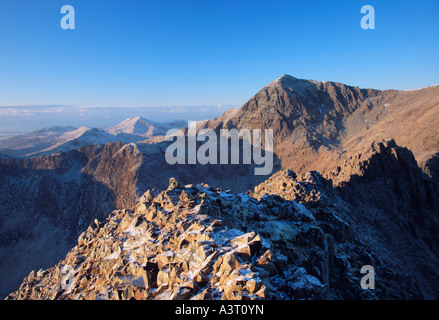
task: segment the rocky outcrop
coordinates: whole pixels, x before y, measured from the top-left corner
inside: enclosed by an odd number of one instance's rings
[[[17,292],[9,296],[8,299],[163,299],[185,300],[190,299],[261,299],[266,297],[266,288],[262,282],[275,268],[273,264],[276,260],[272,255],[266,242],[253,232],[245,233],[237,229],[225,227],[223,221],[201,214],[205,207],[202,200],[211,189],[202,186],[182,188],[172,179],[169,189],[154,197],[148,191],[138,202],[134,211],[120,210],[113,212],[104,223],[95,222],[79,237],[77,246],[67,254],[66,259],[53,268],[31,273]]]

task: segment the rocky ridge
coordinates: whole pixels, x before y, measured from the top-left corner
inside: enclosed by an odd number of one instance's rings
[[[52,268],[31,273],[24,281],[19,290],[9,295],[8,299],[278,299],[405,299],[438,298],[437,283],[439,276],[432,266],[438,264],[438,256],[431,237],[426,234],[420,239],[417,234],[425,230],[425,224],[436,230],[433,219],[427,223],[428,215],[438,214],[421,207],[413,216],[402,214],[400,219],[390,218],[399,231],[383,233],[380,238],[370,234],[370,227],[376,228],[378,233],[389,227],[385,209],[378,203],[363,203],[354,200],[349,196],[355,186],[370,183],[367,169],[359,176],[352,176],[352,186],[334,187],[332,182],[316,172],[297,174],[291,171],[281,171],[249,192],[236,194],[206,185],[180,185],[172,178],[166,191],[161,192],[147,191],[132,210],[116,210],[103,222],[96,221],[79,237],[77,246],[68,253],[65,259]],[[399,154],[399,158],[392,158],[391,168],[411,163],[413,155],[405,157],[403,149],[390,142],[373,145],[375,157],[383,164],[389,153]],[[377,286],[375,290],[361,290],[361,267],[365,265],[372,265],[377,275]],[[400,243],[396,233],[407,239],[403,249],[394,250]],[[408,177],[402,174],[395,195],[406,187],[401,181]],[[364,168],[375,168],[373,156]],[[363,218],[366,212],[370,215],[376,212],[369,220]],[[402,259],[407,263],[400,265]],[[428,267],[427,272],[420,270]]]
[[[113,212],[104,223],[95,222],[79,237],[77,246],[54,268],[33,272],[26,278],[18,291],[10,295],[8,299],[221,299],[234,299],[293,298],[292,293],[297,297],[312,298],[322,297],[326,288],[318,278],[307,273],[305,268],[295,267],[288,269],[289,258],[278,251],[282,245],[273,246],[274,240],[289,243],[288,237],[295,233],[304,237],[311,233],[310,241],[325,241],[322,234],[308,226],[296,231],[285,223],[283,230],[278,228],[281,222],[269,208],[275,203],[260,202],[244,194],[230,194],[206,185],[180,187],[172,178],[170,188],[154,197],[148,191],[142,198],[134,211],[120,210]],[[299,205],[282,201],[285,212],[289,211],[288,218],[294,221],[310,223],[315,220],[311,213]],[[259,228],[272,237],[267,241],[253,231],[246,233],[241,230],[243,224],[250,223],[261,225],[266,221],[266,226]],[[240,229],[227,227],[241,220]],[[302,238],[304,246],[313,245]],[[223,216],[225,220],[218,220],[215,216]]]

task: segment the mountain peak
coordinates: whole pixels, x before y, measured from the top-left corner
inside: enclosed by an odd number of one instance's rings
[[[288,74],[283,74],[282,76],[277,79],[279,80],[283,80],[296,79],[297,81],[297,78],[292,76]]]
[[[271,83],[271,84],[275,84],[280,83],[287,81],[297,80],[299,79],[287,74],[284,74],[278,78]]]
[[[330,81],[324,81],[309,79],[305,79],[297,78],[293,76],[287,74],[283,74],[283,75],[272,82],[265,87],[281,86],[283,88],[301,89],[306,88],[310,86],[317,87],[315,86],[320,86],[326,83],[331,83],[334,85],[345,87],[343,86],[350,86],[343,83],[341,83]]]
[[[149,120],[141,117],[139,116],[134,116],[136,117],[132,117],[127,119],[122,122],[123,123],[135,123],[140,122],[151,123],[153,122]]]
[[[121,135],[129,136],[133,137],[150,138],[157,135],[165,135],[168,130],[174,128],[179,129],[185,125],[180,121],[175,121],[168,123],[160,123],[156,122],[137,116],[125,120],[115,126],[111,127],[105,129],[105,131],[111,134],[116,136]]]
[[[154,128],[154,124],[147,120],[140,117],[140,116],[129,118],[123,121],[115,126],[104,129],[107,132],[114,135],[123,134],[127,134],[141,136],[148,136],[152,135]]]
[[[287,74],[283,75],[267,85],[266,87],[280,87],[286,89],[284,88],[302,89],[305,87],[309,86],[311,84],[316,82],[317,81],[310,80],[300,79]]]

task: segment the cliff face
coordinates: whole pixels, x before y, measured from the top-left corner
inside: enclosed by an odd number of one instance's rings
[[[439,285],[439,280],[435,265],[439,256],[438,236],[439,226],[439,194],[436,182],[425,174],[419,167],[411,151],[396,145],[394,140],[388,142],[374,143],[369,150],[354,157],[333,173],[335,184],[343,199],[352,205],[354,214],[352,215],[360,232],[382,257],[386,256],[389,260],[393,261],[394,269],[406,274],[413,279],[417,279],[421,290],[430,291],[436,291]]]
[[[290,171],[278,173],[255,189],[255,194],[261,195],[266,193],[301,202],[311,203],[315,206],[322,207],[322,213],[328,209],[335,212],[347,224],[357,239],[397,275],[395,279],[404,279],[419,298],[436,299],[438,295],[439,277],[436,266],[439,258],[438,236],[439,226],[439,193],[435,181],[430,178],[418,167],[413,155],[408,149],[397,146],[394,140],[374,143],[369,149],[342,164],[329,175],[332,179],[328,180],[315,171],[301,176]],[[339,235],[350,234],[341,228],[327,227],[331,230],[336,230]]]

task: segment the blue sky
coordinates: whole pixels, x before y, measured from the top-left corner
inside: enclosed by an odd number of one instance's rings
[[[266,84],[286,73],[299,78],[336,81],[363,87],[383,89],[414,89],[439,83],[439,0],[407,1],[403,0],[375,1],[340,0],[304,1],[271,0],[267,1],[215,0],[106,1],[86,0],[0,0],[0,105],[26,104],[122,107],[188,105],[242,105]],[[366,4],[374,5],[376,13],[376,30],[364,30],[360,28],[361,7]],[[76,30],[64,30],[60,28],[61,7],[66,4],[74,6],[76,13]]]

